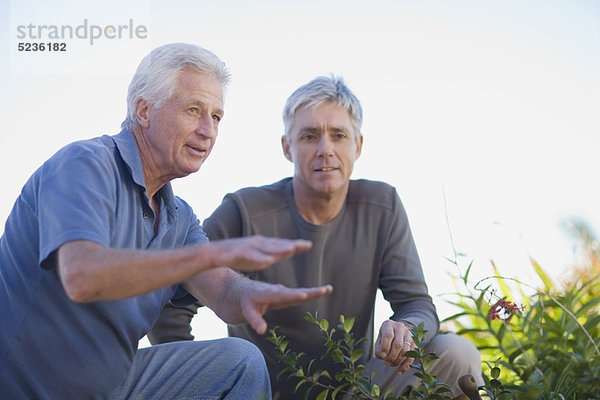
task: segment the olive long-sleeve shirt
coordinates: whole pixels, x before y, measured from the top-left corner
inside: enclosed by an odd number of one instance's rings
[[[388,184],[365,180],[351,180],[345,206],[332,221],[325,225],[312,225],[301,216],[295,205],[291,178],[287,178],[271,185],[242,189],[225,197],[222,203],[204,223],[204,228],[210,240],[214,240],[258,234],[286,238],[301,238],[313,241],[313,248],[308,252],[278,263],[267,269],[249,274],[250,278],[296,287],[332,284],[335,289],[331,295],[281,310],[270,310],[264,315],[270,327],[278,326],[278,333],[288,338],[292,351],[306,353],[303,359],[306,363],[312,359],[319,360],[325,348],[318,338],[318,328],[303,319],[307,312],[318,313],[318,318],[325,318],[336,325],[340,315],[356,318],[353,332],[356,339],[363,337],[364,361],[371,356],[374,336],[373,328],[374,308],[377,289],[381,289],[393,312],[390,319],[406,321],[416,325],[423,321],[430,337],[438,333],[439,323],[435,308],[429,295],[405,210],[395,189]],[[280,399],[292,399],[295,383],[284,376],[277,380],[277,375],[283,366],[278,361],[274,345],[247,326],[229,326],[229,334],[252,341],[260,348],[265,356],[271,374],[274,395],[280,392]],[[318,361],[317,368],[326,368],[335,373],[338,367],[328,362]]]

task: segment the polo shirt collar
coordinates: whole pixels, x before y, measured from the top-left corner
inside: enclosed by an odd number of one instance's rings
[[[113,137],[115,143],[123,160],[128,167],[132,175],[134,182],[146,189],[140,153],[134,136],[131,131],[124,129],[121,132]]]
[[[134,136],[132,132],[125,128],[120,131],[122,132],[112,137],[115,143],[121,156],[131,173],[134,182],[145,189],[146,189],[140,153]],[[176,208],[174,196],[170,181],[159,190],[159,191],[169,210]]]

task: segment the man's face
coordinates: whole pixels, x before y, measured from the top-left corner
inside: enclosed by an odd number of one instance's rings
[[[356,138],[349,113],[340,105],[333,103],[327,103],[318,107],[307,108],[302,107],[297,110],[291,124],[288,137],[284,136],[281,140],[285,156],[294,163],[294,173],[295,189],[303,190],[305,195],[331,197],[338,195],[346,195],[349,180],[353,169],[354,163],[360,154],[362,145],[362,135]]]
[[[185,69],[178,76],[174,93],[170,98],[157,107],[148,104],[147,113],[147,123],[144,129],[143,139],[150,157],[147,163],[154,170],[153,174],[172,179],[185,176],[197,171],[211,152],[217,137],[219,122],[223,115],[223,87],[216,77],[210,74],[189,69]]]

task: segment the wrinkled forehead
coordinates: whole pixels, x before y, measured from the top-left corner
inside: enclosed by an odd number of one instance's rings
[[[224,101],[224,89],[223,84],[215,74],[208,72],[190,68],[185,68],[178,73],[175,79],[172,92],[170,97],[178,96],[188,98],[188,100],[204,101],[211,100],[217,108],[223,109]]]

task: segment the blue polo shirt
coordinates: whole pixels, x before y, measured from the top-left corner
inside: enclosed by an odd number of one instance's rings
[[[146,195],[141,160],[136,142],[131,132],[124,130],[114,136],[104,136],[67,145],[42,165],[27,181],[8,218],[0,244],[0,399],[107,398],[126,376],[139,341],[153,325],[165,303],[171,300],[182,305],[195,300],[177,284],[145,295],[121,300],[74,304],[65,294],[56,270],[56,250],[66,242],[79,239],[90,240],[109,248],[148,249],[168,249],[208,241],[190,206],[174,194],[169,183],[158,192],[161,199],[158,233],[154,232],[154,214]]]

